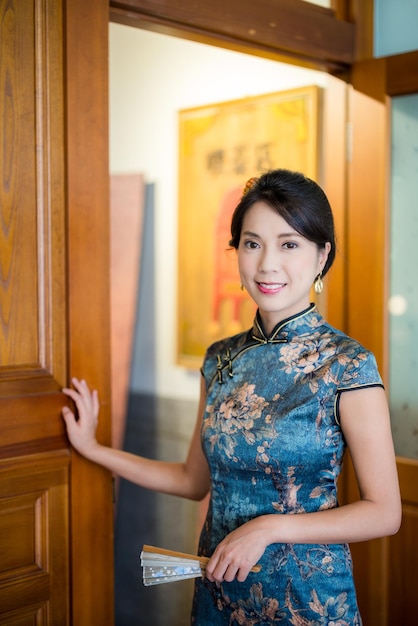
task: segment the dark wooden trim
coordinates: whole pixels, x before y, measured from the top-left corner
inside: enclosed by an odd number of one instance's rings
[[[0,447],[0,460],[13,458],[15,460],[24,456],[43,453],[56,452],[69,454],[67,438],[63,434],[62,436],[50,437],[33,441],[20,443],[13,445]]]
[[[102,443],[111,444],[110,399],[110,279],[108,123],[108,0],[72,0],[66,3],[66,105],[67,138],[66,153],[67,161],[68,247],[69,379],[73,376],[86,379],[92,388],[98,389],[101,404],[98,437]],[[113,510],[113,484],[111,474],[71,451],[71,488],[70,511],[71,535],[71,589],[72,607],[71,624],[79,626],[112,625],[114,613]]]
[[[391,96],[404,95],[418,92],[418,51],[411,52],[387,57],[387,73],[386,77],[387,85],[387,94]]]
[[[354,64],[351,69],[350,76],[350,82],[356,90],[384,103],[387,97],[397,96],[410,94],[418,92],[418,51],[412,52],[369,60]],[[370,73],[367,68],[373,69],[372,73],[373,79],[370,81]]]
[[[349,81],[355,90],[383,103],[386,101],[386,58],[372,59],[354,64],[351,69]]]
[[[349,21],[350,8],[351,0],[331,0],[331,8],[334,13],[335,17],[340,20]]]
[[[398,457],[398,470],[400,485],[401,485],[402,499],[404,504],[413,504],[415,507],[418,503],[418,493],[416,487],[416,477],[418,473],[418,460],[402,457]]]
[[[374,51],[374,0],[346,0],[348,5],[345,19],[356,24],[355,59],[357,61],[372,59]]]
[[[214,43],[239,50],[288,61],[334,73],[344,71],[355,59],[355,24],[335,18],[334,11],[300,0],[260,0],[256,3],[252,0],[231,0],[226,4],[220,0],[201,0],[197,10],[195,2],[179,2],[175,0],[128,0],[122,1],[110,0],[110,20],[115,22],[209,43]]]

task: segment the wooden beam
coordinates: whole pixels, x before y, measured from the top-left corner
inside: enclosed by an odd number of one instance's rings
[[[301,0],[206,0],[195,1],[161,0],[110,0],[110,20],[116,22],[178,36],[232,48],[237,50],[274,58],[335,73],[343,71],[354,61],[355,39],[355,25],[336,18],[335,12]]]
[[[356,90],[372,98],[385,102],[388,96],[390,97],[410,94],[418,92],[418,51],[414,51],[405,53],[376,59],[371,59],[354,64],[350,71],[350,82]],[[371,67],[375,68],[373,73],[366,71]],[[371,74],[374,77],[370,79]]]
[[[404,95],[418,92],[418,51],[414,51],[387,57],[387,92],[389,96]]]

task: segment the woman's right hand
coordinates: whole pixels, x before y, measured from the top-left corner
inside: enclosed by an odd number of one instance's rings
[[[91,392],[87,384],[84,380],[79,380],[73,377],[72,381],[74,388],[65,388],[61,391],[73,400],[77,408],[78,420],[72,410],[65,405],[62,409],[62,415],[65,422],[68,436],[71,443],[76,450],[84,456],[88,456],[90,450],[98,445],[95,435],[98,422],[99,406],[98,392],[94,390]]]

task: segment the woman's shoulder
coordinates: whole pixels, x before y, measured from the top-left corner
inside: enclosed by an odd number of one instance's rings
[[[214,342],[206,349],[205,360],[227,353],[233,354],[247,344],[251,339],[251,329],[247,330],[234,335],[223,338]]]
[[[357,339],[347,334],[341,330],[333,326],[325,320],[322,320],[320,331],[322,338],[328,342],[331,342],[337,346],[339,350],[347,350],[358,353],[371,354],[371,351]]]
[[[378,367],[374,353],[359,341],[325,322],[321,335],[325,341],[325,345],[332,346],[333,356],[336,363],[338,363],[338,369],[340,373],[339,387],[342,389],[357,386],[382,384],[381,376]]]
[[[226,366],[231,363],[234,358],[251,340],[251,329],[216,341],[209,346],[206,351],[201,369],[201,373],[205,378],[208,384],[213,379],[216,374]]]

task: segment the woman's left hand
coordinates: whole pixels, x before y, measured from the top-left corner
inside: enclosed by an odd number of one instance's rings
[[[225,538],[216,548],[206,567],[206,577],[211,581],[221,582],[223,581],[230,582],[236,579],[242,583],[247,577],[252,567],[255,566],[263,554],[268,544],[266,537],[266,529],[263,523],[263,516],[249,521],[230,533]]]

